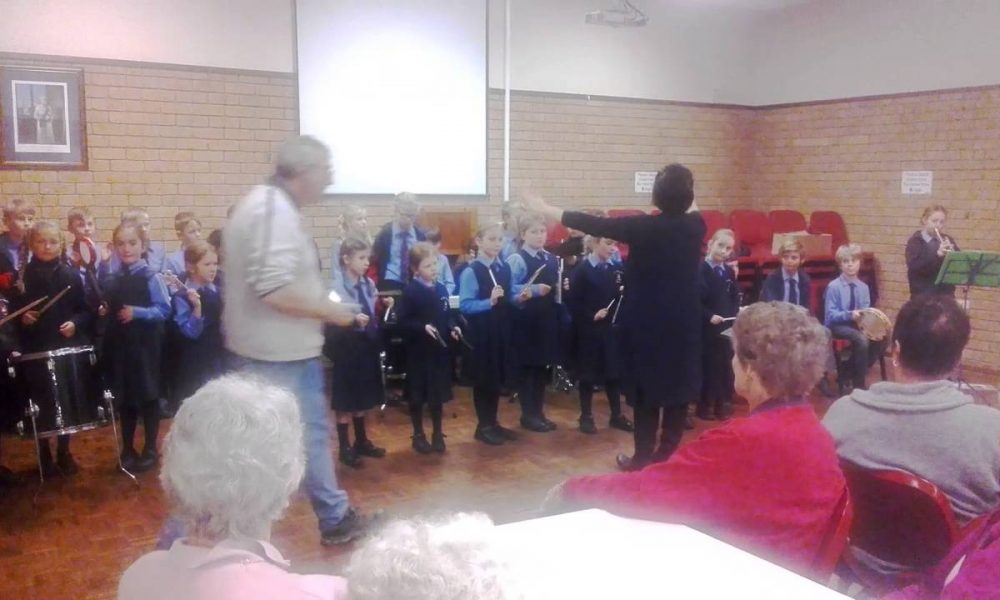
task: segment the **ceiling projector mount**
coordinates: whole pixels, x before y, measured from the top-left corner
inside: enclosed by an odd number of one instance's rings
[[[639,27],[648,24],[648,17],[627,0],[616,0],[614,6],[605,9],[589,12],[585,14],[585,21],[587,24],[608,26],[611,27]]]

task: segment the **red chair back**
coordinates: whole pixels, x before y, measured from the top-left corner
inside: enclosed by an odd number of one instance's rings
[[[617,218],[621,217],[632,216],[645,215],[646,213],[639,209],[609,209],[606,214],[611,218]]]
[[[844,461],[842,466],[847,482],[856,515],[850,533],[851,545],[885,561],[908,566],[914,571],[920,571],[933,566],[944,557],[959,538],[959,529],[949,500],[934,484],[910,473],[901,471],[865,469]]]
[[[703,242],[707,244],[708,241],[717,230],[728,227],[728,223],[724,213],[717,210],[701,210],[700,213],[706,226],[706,230]]]
[[[565,241],[569,237],[569,233],[566,227],[559,222],[549,222],[547,226],[547,234],[546,247],[553,247],[558,245]]]
[[[773,233],[772,227],[767,217],[763,212],[755,210],[738,209],[731,212],[729,219],[730,225],[736,234],[739,243],[750,249],[751,256],[771,256],[771,248]]]
[[[820,548],[813,562],[811,570],[813,576],[818,582],[825,583],[831,577],[849,543],[849,535],[854,519],[854,511],[849,491],[845,489],[831,519],[830,526],[821,543]]]
[[[769,211],[768,218],[774,233],[797,232],[808,230],[807,222],[802,213],[796,210],[790,210],[780,209]]]
[[[835,211],[815,211],[810,215],[808,232],[816,234],[830,234],[832,237],[832,249],[834,252],[841,246],[849,242],[846,226],[841,216]]]

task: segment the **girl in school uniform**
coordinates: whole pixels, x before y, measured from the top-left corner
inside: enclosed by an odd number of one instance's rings
[[[547,233],[544,217],[533,213],[524,213],[519,217],[518,232],[523,246],[506,260],[511,271],[512,289],[517,308],[514,312],[514,351],[520,362],[519,385],[518,390],[522,413],[520,423],[523,428],[537,432],[549,432],[556,429],[555,423],[546,418],[543,407],[545,390],[549,376],[548,367],[558,362],[560,349],[559,345],[560,307],[556,304],[554,290],[559,284],[557,258],[544,250]]]
[[[382,404],[385,398],[380,355],[382,348],[379,321],[375,313],[376,291],[375,284],[366,274],[370,265],[371,246],[365,239],[347,238],[340,245],[339,262],[344,275],[333,291],[345,302],[360,305],[361,312],[356,316],[354,327],[328,327],[325,354],[333,363],[331,392],[333,408],[336,412],[339,444],[339,461],[353,468],[362,467],[362,457],[383,458],[387,450],[375,445],[367,436],[365,416],[366,412]],[[351,445],[349,431],[352,421],[356,440]],[[385,298],[384,303],[387,311],[392,305],[392,298]]]
[[[161,352],[164,324],[170,313],[169,294],[161,275],[149,267],[142,256],[148,245],[144,228],[137,221],[125,220],[113,232],[113,244],[118,266],[102,282],[106,302],[101,312],[106,313],[108,322],[104,340],[104,361],[106,377],[121,411],[123,443],[122,464],[129,471],[142,472],[154,467],[157,461],[157,437],[160,417],[158,404]],[[136,453],[133,443],[139,415],[143,418],[145,441],[141,455]]]
[[[712,237],[708,245],[708,253],[705,260],[701,265],[701,291],[703,310],[702,322],[703,330],[703,383],[696,414],[700,418],[706,420],[727,420],[732,414],[732,399],[734,391],[734,374],[732,368],[733,351],[731,341],[722,334],[732,326],[732,320],[739,311],[739,291],[736,281],[736,273],[726,264],[732,255],[735,244],[735,233],[728,229],[720,229]]]
[[[921,228],[908,239],[905,249],[905,257],[907,268],[907,275],[911,298],[926,292],[954,295],[955,287],[947,284],[936,285],[935,281],[947,254],[960,249],[953,238],[941,232],[947,221],[947,210],[942,205],[935,205],[925,208],[921,218]]]
[[[460,285],[460,310],[468,322],[467,336],[474,349],[470,358],[469,370],[473,383],[473,398],[478,422],[474,438],[488,445],[499,445],[517,438],[516,433],[498,423],[499,400],[501,387],[513,381],[516,374],[516,366],[511,343],[510,326],[511,276],[509,266],[498,258],[503,242],[503,229],[500,223],[491,223],[480,228],[475,236],[479,252],[477,258],[462,272]]]
[[[215,284],[218,267],[218,256],[211,245],[203,241],[193,241],[183,250],[187,284],[171,298],[174,312],[173,320],[179,334],[176,343],[177,358],[176,379],[172,385],[178,401],[193,395],[200,387],[223,372],[223,347],[221,329],[221,315],[222,309],[221,292]]]
[[[609,426],[628,432],[635,431],[632,422],[621,412],[620,389],[620,369],[617,339],[612,325],[623,293],[623,268],[612,260],[616,246],[614,240],[586,235],[584,244],[590,251],[571,274],[566,300],[571,313],[576,343],[576,357],[574,363],[577,367],[581,412],[579,427],[582,433],[592,434],[597,432],[592,413],[592,397],[596,384],[603,384],[610,408]]]
[[[58,226],[51,221],[41,221],[34,224],[26,240],[31,251],[31,258],[25,268],[23,277],[24,293],[16,298],[14,309],[25,306],[42,297],[53,299],[67,288],[68,292],[42,313],[38,310],[40,306],[23,314],[20,320],[20,348],[23,353],[42,352],[89,344],[94,315],[86,302],[83,284],[78,272],[63,261],[63,244]],[[38,441],[43,475],[59,473],[70,476],[79,470],[69,450],[70,435],[60,435],[57,440],[57,455],[54,463],[48,439]]]
[[[439,280],[439,262],[436,248],[429,242],[419,242],[409,250],[409,264],[413,277],[404,289],[398,316],[400,326],[405,332],[407,344],[407,363],[405,393],[413,426],[412,447],[419,454],[443,453],[446,448],[442,426],[442,406],[452,398],[451,381],[451,356],[447,343],[449,336],[458,342],[462,331],[453,321],[449,312],[449,295],[447,289]],[[430,443],[426,438],[423,427],[423,410],[425,405],[429,407],[433,429]]]
[[[346,205],[341,215],[339,221],[341,232],[341,236],[334,240],[331,249],[331,289],[335,289],[341,286],[344,277],[343,266],[340,261],[340,251],[343,241],[349,238],[361,240],[371,245],[372,240],[368,230],[367,211],[358,205]],[[370,269],[368,275],[373,277],[374,269]]]

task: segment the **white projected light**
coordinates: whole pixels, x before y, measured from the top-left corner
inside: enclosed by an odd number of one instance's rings
[[[327,193],[394,193],[404,190],[416,193],[481,195],[486,193],[486,103],[487,77],[486,0],[297,0],[299,103],[300,132],[317,137],[331,148],[336,180]]]

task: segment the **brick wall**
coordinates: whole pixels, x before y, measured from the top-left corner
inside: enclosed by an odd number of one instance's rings
[[[882,293],[881,305],[892,318],[909,296],[903,251],[907,238],[918,228],[921,211],[930,203],[942,204],[950,209],[946,231],[955,237],[962,249],[1000,250],[1000,88],[927,93],[878,99],[845,101],[759,110],[753,127],[752,148],[753,203],[758,209],[795,208],[807,214],[814,209],[835,209],[844,216],[851,240],[876,253]],[[997,373],[1000,353],[1000,294],[995,290],[974,290],[970,295],[973,337],[966,351],[966,364]],[[900,182],[902,170],[933,170],[933,194],[929,196],[901,195]]]

